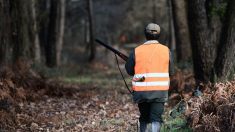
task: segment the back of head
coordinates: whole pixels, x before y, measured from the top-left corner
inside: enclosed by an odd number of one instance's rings
[[[160,26],[154,23],[150,23],[146,26],[145,31],[145,35],[147,40],[158,40],[158,39],[160,36]]]

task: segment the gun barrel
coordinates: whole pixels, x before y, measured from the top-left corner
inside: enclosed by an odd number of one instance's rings
[[[119,51],[110,46],[111,45],[106,44],[100,40],[99,39],[95,39],[95,41],[105,47],[110,50],[116,54],[125,61],[127,61],[128,57]]]

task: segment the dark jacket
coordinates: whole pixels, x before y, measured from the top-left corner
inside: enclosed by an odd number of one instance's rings
[[[154,91],[147,91],[135,92],[134,90],[133,95],[133,99],[136,103],[145,102],[166,102],[168,99],[168,91],[162,91],[158,92]],[[128,74],[132,76],[134,76],[135,72],[134,70],[135,66],[135,50],[133,50],[130,54],[128,59],[125,65],[125,68]],[[169,51],[170,56],[169,69],[169,74],[170,76],[174,74],[173,55],[172,56],[171,51]]]

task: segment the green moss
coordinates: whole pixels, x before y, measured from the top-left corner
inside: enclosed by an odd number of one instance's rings
[[[227,0],[223,0],[221,3],[217,4],[216,4],[212,2],[211,3],[209,6],[209,17],[218,16],[223,19],[225,15],[227,6]]]
[[[172,118],[170,118],[166,119],[166,120],[162,127],[161,128],[161,132],[192,132],[192,129],[187,126],[187,122],[184,118],[180,117],[178,117],[174,119]]]
[[[90,77],[64,77],[63,80],[64,82],[73,83],[86,84],[88,84],[92,82],[92,78]]]

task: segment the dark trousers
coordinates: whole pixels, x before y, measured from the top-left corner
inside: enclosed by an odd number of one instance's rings
[[[139,103],[138,105],[140,113],[140,116],[139,121],[141,122],[145,122],[149,123],[154,122],[158,122],[162,123],[163,122],[162,117],[162,115],[164,111],[164,103],[162,102],[142,102],[144,103]]]

